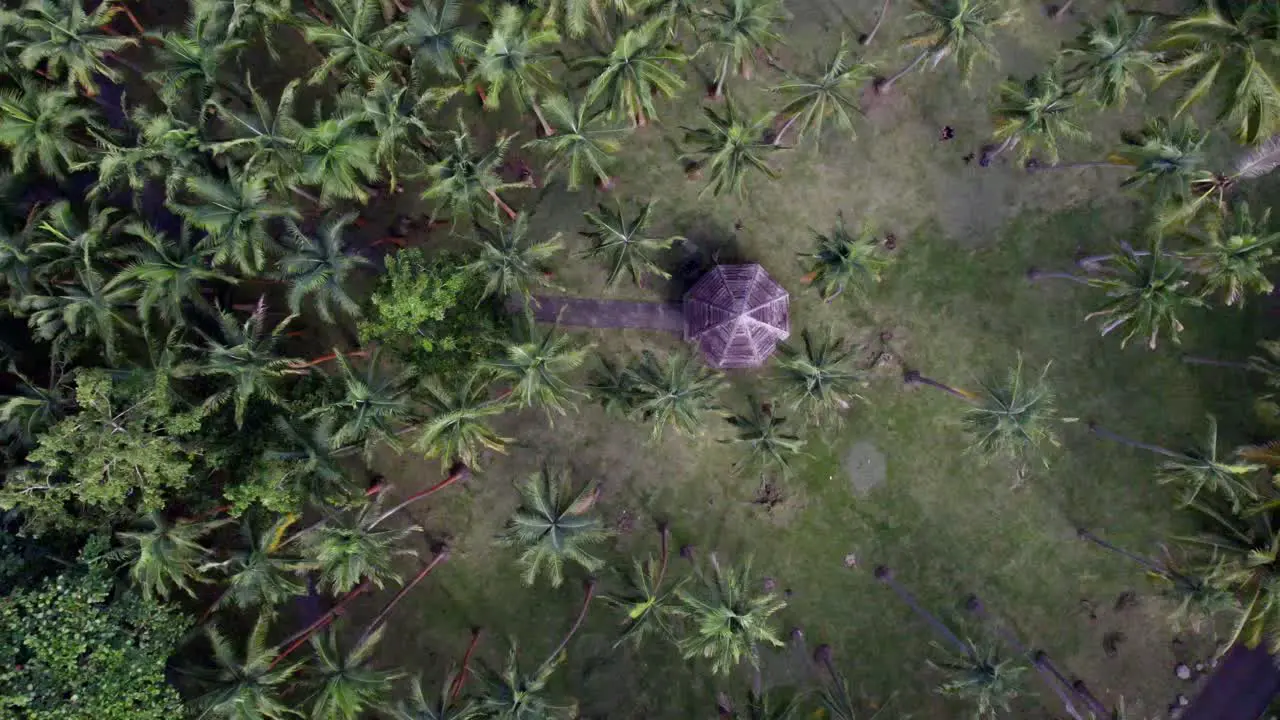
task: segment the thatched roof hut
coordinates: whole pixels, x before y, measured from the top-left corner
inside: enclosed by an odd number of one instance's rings
[[[717,266],[700,279],[686,294],[683,302],[684,330],[685,339],[698,345],[709,365],[718,368],[740,368],[761,366],[775,350],[777,343],[789,337],[789,294],[757,264]]]

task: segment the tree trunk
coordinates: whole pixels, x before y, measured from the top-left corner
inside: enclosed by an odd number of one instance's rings
[[[455,701],[462,690],[465,684],[469,674],[469,663],[473,653],[478,644],[481,636],[481,632],[479,628],[472,629],[471,639],[462,659],[461,667],[458,674],[451,683],[448,698],[449,702]]]
[[[1087,688],[1082,682],[1070,682],[1042,649],[1033,653],[1032,658],[1033,662],[1038,668],[1042,668],[1053,676],[1055,680],[1064,687],[1068,688],[1088,705],[1092,715],[1101,718],[1109,717],[1111,713]]]
[[[471,474],[469,469],[464,463],[457,463],[451,470],[448,476],[439,482],[413,494],[377,518],[368,526],[370,530],[395,514],[402,509],[414,503],[450,486],[458,481],[467,479]]]
[[[574,623],[561,641],[547,657],[543,664],[544,667],[554,663],[580,628],[585,619],[596,589],[596,580],[592,578],[586,581],[583,601]]]
[[[1041,271],[1031,267],[1026,274],[1027,279],[1034,282],[1045,279],[1058,279],[1067,280],[1078,284],[1089,285],[1089,279],[1067,273]]]
[[[922,62],[927,58],[932,49],[927,49],[922,52],[906,66],[892,76],[877,85],[877,92],[882,93],[890,91],[895,83],[904,76],[913,70]]]
[[[949,386],[941,382],[925,376],[916,371],[912,370],[904,373],[904,382],[910,385],[923,385],[935,388],[941,390],[964,400],[972,402],[975,397],[973,393]]]
[[[536,117],[542,129],[544,136],[548,137],[553,136],[556,132],[554,128],[550,126],[536,100],[530,100],[530,106]]]
[[[289,188],[291,192],[317,206],[321,206],[321,202],[318,197],[298,187],[291,185]]]
[[[308,640],[316,633],[330,625],[334,621],[343,613],[347,605],[361,594],[371,589],[371,583],[367,579],[350,592],[323,616],[305,628],[279,644],[284,648],[276,657],[268,667],[268,671],[273,668]]]
[[[450,553],[449,548],[444,548],[408,583],[401,589],[373,619],[362,633],[357,645],[362,644],[383,623],[394,608],[412,589],[429,575],[438,566],[449,559]]]
[[[1122,436],[1099,426],[1091,421],[1088,426],[1090,432],[1102,438],[1134,448],[1141,449],[1170,458],[1180,460],[1186,460],[1186,454],[1175,452],[1157,445],[1145,443]]]
[[[1127,168],[1131,170],[1132,166],[1121,163],[1117,163],[1105,161],[1085,161],[1087,162],[1064,163],[1059,163],[1047,165],[1039,165],[1029,166],[1025,168],[1027,172],[1037,172],[1057,170],[1079,169],[1086,168]]]
[[[1070,8],[1075,1],[1076,0],[1066,0],[1063,4],[1057,7],[1051,14],[1051,18],[1054,20],[1060,20]]]
[[[145,35],[146,31],[135,15],[124,2],[122,2],[117,4],[117,5],[127,17],[139,35]]]
[[[655,594],[662,585],[668,565],[670,532],[666,524],[662,523],[659,528],[660,536],[660,551],[661,557],[659,569],[655,585]]]
[[[723,86],[728,74],[730,58],[728,54],[726,54],[717,77],[714,88],[713,96],[716,100],[723,98]]]
[[[337,359],[338,357],[355,358],[365,358],[369,356],[370,352],[367,348],[343,353],[337,352],[324,355],[309,361],[294,363],[289,366],[294,369],[306,369]]]
[[[1246,362],[1219,360],[1197,356],[1185,355],[1181,358],[1183,363],[1191,365],[1198,365],[1218,367],[1250,371],[1254,369],[1252,365]]]
[[[890,6],[891,0],[884,0],[880,13],[873,27],[861,42],[862,46],[870,45],[881,27],[884,20],[887,15]]]
[[[1120,555],[1138,564],[1149,571],[1158,575],[1171,578],[1177,575],[1164,565],[1158,562],[1132,552],[1126,549],[1113,544],[1100,538],[1087,529],[1082,527],[1077,529],[1078,538],[1091,542],[1100,547]]]
[[[776,135],[772,144],[776,147],[780,145],[786,133],[792,126],[800,116],[800,113],[796,113],[791,116]]]
[[[944,623],[938,618],[923,608],[912,594],[894,580],[892,570],[885,566],[880,566],[875,569],[875,579],[886,585],[942,638],[952,645],[959,652],[970,657],[972,653],[970,646],[963,641]]]
[[[517,216],[516,212],[511,209],[494,191],[490,190],[487,192],[498,208],[504,211],[510,219],[514,220]]]

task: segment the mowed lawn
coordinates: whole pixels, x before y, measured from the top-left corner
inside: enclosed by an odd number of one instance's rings
[[[603,267],[582,258],[581,212],[598,201],[657,199],[660,232],[689,238],[668,257],[672,271],[711,260],[761,262],[792,294],[792,330],[832,331],[886,355],[841,427],[793,426],[809,443],[790,476],[774,478],[783,498],[771,511],[754,502],[761,478],[733,469],[739,456],[724,420],[710,416],[702,438],[668,435],[652,444],[649,426],[608,418],[586,398],[565,418],[529,412],[504,417],[499,427],[514,440],[508,454],[491,457],[462,489],[452,489],[411,513],[433,538],[450,542],[453,558],[400,608],[382,652],[396,663],[420,669],[429,687],[459,658],[473,625],[485,628],[480,660],[500,664],[513,637],[533,665],[571,623],[580,592],[577,573],[559,590],[521,585],[513,551],[492,544],[518,499],[512,485],[545,463],[567,466],[578,481],[602,483],[602,513],[620,532],[605,552],[612,566],[600,575],[602,592],[618,587],[615,574],[657,548],[656,521],[670,522],[675,542],[734,562],[753,557],[756,572],[790,595],[779,627],[802,629],[809,648],[829,642],[855,689],[896,717],[967,718],[966,708],[937,697],[931,634],[870,573],[884,563],[931,608],[982,638],[961,604],[976,592],[991,611],[1111,704],[1121,696],[1148,716],[1161,715],[1176,693],[1195,690],[1172,676],[1175,662],[1206,658],[1214,639],[1185,633],[1178,644],[1166,618],[1169,608],[1136,568],[1075,539],[1078,524],[1149,555],[1184,525],[1170,492],[1154,483],[1154,458],[1098,440],[1086,431],[1089,420],[1134,437],[1175,446],[1201,434],[1207,412],[1218,414],[1226,443],[1242,441],[1245,378],[1232,371],[1187,366],[1180,353],[1240,358],[1250,353],[1261,308],[1190,315],[1183,346],[1121,347],[1082,319],[1100,300],[1090,289],[1064,283],[1026,281],[1027,268],[1070,269],[1077,252],[1106,252],[1118,238],[1141,239],[1142,206],[1120,193],[1115,169],[1027,174],[1003,159],[986,169],[962,159],[989,140],[988,102],[1001,75],[1034,72],[1078,27],[1078,20],[1049,21],[1037,3],[1023,3],[1021,18],[1001,34],[1002,67],[981,66],[967,87],[950,68],[905,77],[887,97],[873,98],[855,142],[832,133],[775,156],[779,181],[753,180],[744,199],[698,195],[704,185],[686,180],[678,156],[679,126],[698,123],[701,77],[691,68],[686,96],[627,141],[613,194],[548,190],[511,194],[542,234],[562,231],[567,248],[554,273],[567,294],[661,301],[679,295],[680,280],[605,290]],[[621,616],[597,602],[555,683],[589,718],[709,718],[715,691],[743,694],[750,675],[716,679],[656,639],[640,652],[611,649]],[[936,390],[903,386],[904,367],[964,388],[1008,371],[1020,354],[1029,374],[1048,364],[1061,415],[1060,441],[1014,490],[1015,466],[968,452],[960,401]],[[851,225],[868,222],[898,238],[897,263],[864,299],[850,292],[827,305],[802,284],[798,253],[811,247],[811,229],[828,230],[840,212]],[[835,3],[789,3],[793,15],[779,61],[801,69],[871,24],[880,0]],[[678,351],[679,338],[641,331],[584,331],[581,339],[621,363],[645,349]],[[1065,160],[1098,159],[1143,117],[1131,109],[1087,117],[1095,141],[1064,148]],[[386,452],[375,466],[404,493],[439,478],[438,463]],[[888,74],[913,52],[898,48],[908,4],[898,2],[869,55]],[[852,447],[874,447],[886,459],[885,481],[867,492],[856,492],[844,460]],[[781,104],[765,90],[778,76],[764,67],[752,81],[731,80],[728,92],[739,109],[755,113]],[[721,399],[729,410],[746,409],[749,395],[771,400],[770,370],[732,374],[733,388]],[[796,684],[809,670],[797,651],[769,655],[764,670],[770,685]],[[1016,718],[1062,714],[1044,683],[1029,671],[1027,685],[1039,695],[1020,701]],[[1114,658],[1103,652],[1103,637],[1123,632]],[[1118,596],[1135,591],[1138,603],[1116,611]],[[1098,12],[1102,3],[1080,1],[1080,13]],[[954,127],[955,140],[939,142],[942,125]]]

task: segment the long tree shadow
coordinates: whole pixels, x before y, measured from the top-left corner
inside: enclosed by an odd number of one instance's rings
[[[751,262],[744,254],[736,232],[704,217],[679,217],[674,223],[677,231],[684,237],[672,247],[664,264],[671,276],[667,285],[667,298],[669,302],[679,304],[687,292],[704,274],[717,265]]]

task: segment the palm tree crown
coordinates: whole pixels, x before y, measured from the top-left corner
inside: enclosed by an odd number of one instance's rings
[[[381,16],[381,6],[377,0],[326,0],[330,10],[329,17],[321,19],[306,13],[298,16],[305,39],[321,51],[323,61],[317,65],[309,80],[310,84],[320,84],[330,75],[366,78],[388,69],[393,59],[384,51],[391,32],[387,29],[378,27]]]
[[[366,580],[380,588],[388,581],[399,581],[399,576],[392,564],[397,556],[418,556],[415,550],[400,546],[404,539],[421,529],[414,525],[382,530],[375,530],[376,522],[382,518],[381,507],[382,493],[356,511],[328,519],[307,531],[301,538],[307,553],[319,570],[321,588],[338,595],[345,594]]]
[[[763,471],[770,468],[786,473],[789,469],[792,458],[802,450],[806,442],[795,435],[786,433],[783,429],[786,419],[775,415],[771,406],[759,403],[755,398],[748,397],[749,410],[745,413],[732,416],[726,419],[737,431],[737,436],[731,441],[746,447],[747,455],[741,465],[754,467]]]
[[[720,97],[729,72],[736,68],[740,75],[749,77],[753,68],[754,55],[757,50],[767,50],[781,40],[773,27],[784,20],[781,0],[722,0],[718,5],[703,10],[704,25],[709,31],[706,43],[719,53],[718,72],[715,83],[714,96]]]
[[[1101,22],[1088,24],[1074,46],[1066,49],[1064,55],[1078,64],[1072,69],[1069,85],[1074,84],[1079,91],[1103,107],[1123,106],[1127,95],[1143,95],[1141,76],[1154,70],[1159,55],[1148,49],[1154,21],[1150,16],[1136,16],[1127,12],[1121,5],[1116,3]]]
[[[1224,303],[1229,306],[1244,304],[1246,293],[1269,294],[1274,287],[1268,276],[1268,268],[1277,262],[1274,249],[1280,238],[1280,232],[1270,229],[1270,208],[1264,210],[1260,217],[1254,217],[1246,203],[1241,202],[1233,207],[1225,217],[1214,212],[1202,224],[1203,231],[1188,233],[1199,243],[1189,252],[1189,262],[1192,269],[1204,278],[1203,294],[1207,297],[1220,294]]]
[[[279,663],[277,651],[267,643],[268,616],[264,614],[259,617],[252,630],[245,638],[245,653],[243,657],[237,655],[228,638],[212,625],[205,626],[205,635],[212,649],[214,668],[197,670],[194,674],[209,688],[194,701],[194,706],[206,716],[226,720],[282,720],[298,715],[281,697],[301,667],[300,663]]]
[[[42,88],[23,76],[17,79],[17,87],[0,90],[0,145],[9,151],[11,168],[16,173],[22,173],[34,163],[41,172],[56,178],[61,178],[91,156],[87,147],[89,131],[101,132],[97,111],[84,105],[74,93],[68,90]]]
[[[504,413],[508,405],[503,401],[490,399],[487,381],[479,374],[472,374],[456,380],[452,386],[446,387],[439,378],[432,377],[423,382],[420,393],[422,402],[430,412],[422,423],[422,433],[414,446],[428,458],[439,457],[443,468],[460,461],[470,467],[479,467],[480,453],[486,450],[503,452],[509,439],[496,434],[487,419]]]
[[[421,0],[419,4],[410,8],[402,23],[393,26],[387,41],[387,50],[406,49],[411,55],[411,73],[418,86],[426,85],[428,69],[445,80],[459,79],[459,47],[466,44],[463,38],[463,26],[459,23],[460,5],[456,0]]]
[[[1017,146],[1020,159],[1025,161],[1038,149],[1043,149],[1050,163],[1057,163],[1059,156],[1059,139],[1085,139],[1089,135],[1075,120],[1076,102],[1072,94],[1064,88],[1055,69],[1033,76],[1024,83],[1008,81],[1001,85],[995,113],[997,120],[995,137],[1003,142],[997,152]]]
[[[523,577],[525,584],[532,585],[544,571],[552,586],[557,587],[563,583],[565,562],[573,562],[591,573],[603,566],[604,561],[588,552],[587,546],[601,542],[609,536],[598,516],[592,512],[599,490],[590,483],[575,492],[570,488],[567,472],[545,468],[541,472],[535,473],[519,487],[523,503],[511,519],[500,541],[504,545],[525,548],[517,562],[524,568]]]
[[[498,381],[511,383],[510,396],[520,408],[541,407],[550,415],[553,410],[563,416],[573,406],[572,397],[583,394],[572,387],[566,376],[582,366],[591,347],[578,345],[574,339],[553,329],[545,332],[538,331],[530,320],[524,334],[527,339],[509,343],[500,357],[487,361],[484,366]]]
[[[1052,426],[1056,419],[1053,404],[1053,392],[1045,380],[1050,365],[1045,366],[1039,376],[1025,381],[1022,376],[1022,362],[1021,357],[1001,383],[983,383],[977,403],[966,411],[963,417],[964,424],[973,437],[973,450],[987,454],[997,454],[1019,459],[1026,453],[1038,450],[1043,442],[1057,445]]]
[[[651,437],[658,440],[666,427],[671,426],[679,433],[692,436],[700,435],[705,427],[704,414],[718,407],[716,396],[727,385],[723,375],[705,366],[690,353],[671,354],[663,361],[650,351],[645,351],[639,363],[626,370],[627,386],[634,398],[633,412],[654,425]]]
[[[772,593],[754,594],[751,589],[756,583],[749,560],[739,566],[723,568],[714,553],[711,557],[712,573],[699,573],[700,590],[685,588],[677,592],[682,604],[681,611],[692,623],[690,633],[677,642],[686,660],[701,657],[711,660],[713,673],[727,675],[746,658],[754,666],[759,664],[760,645],[782,646],[771,617],[786,607],[786,601]]]
[[[300,313],[303,300],[314,295],[319,316],[326,322],[333,322],[333,305],[352,318],[360,314],[359,304],[346,290],[348,276],[358,269],[372,264],[367,258],[346,251],[343,234],[356,217],[355,213],[342,216],[329,219],[321,225],[314,237],[306,234],[294,222],[287,222],[287,243],[291,248],[280,261],[280,275],[290,286],[288,301],[292,313]]]
[[[509,224],[504,224],[495,217],[493,223],[476,226],[477,240],[480,250],[478,258],[466,266],[468,270],[485,281],[482,297],[517,298],[526,305],[531,302],[533,290],[538,287],[551,285],[546,270],[548,261],[562,249],[559,232],[545,241],[533,242],[528,241],[528,216],[521,213]]]
[[[226,520],[170,522],[158,513],[152,513],[139,530],[118,532],[116,536],[124,542],[126,554],[132,558],[129,572],[130,578],[142,591],[145,598],[168,598],[173,590],[179,589],[194,597],[195,593],[189,581],[204,582],[202,567],[210,551],[200,544],[201,537],[229,521]]]
[[[870,283],[879,282],[882,274],[892,263],[892,258],[884,253],[872,227],[865,223],[857,235],[850,232],[841,214],[831,232],[826,234],[813,232],[817,247],[813,252],[800,254],[809,269],[803,281],[817,287],[822,298],[829,302],[849,288],[862,293]]]
[[[250,401],[256,399],[278,406],[285,402],[275,386],[280,378],[302,372],[293,368],[297,360],[278,356],[275,351],[288,322],[278,324],[269,334],[266,330],[266,305],[260,301],[252,315],[240,324],[232,314],[223,311],[219,316],[220,332],[215,336],[196,329],[205,341],[204,346],[191,348],[203,355],[203,361],[185,370],[191,374],[223,379],[228,385],[205,400],[204,408],[207,413],[216,410],[230,400],[234,400],[234,414],[237,427],[242,426]]]
[[[966,699],[974,705],[976,718],[995,718],[999,712],[1009,712],[1011,701],[1023,693],[1025,665],[1016,660],[1001,658],[994,644],[986,645],[980,648],[969,640],[967,652],[949,655],[936,661],[930,659],[930,665],[945,673],[948,677],[936,688],[939,694]]]
[[[103,60],[106,56],[137,44],[137,39],[110,35],[103,30],[120,11],[118,0],[104,0],[88,12],[83,3],[52,0],[27,0],[22,7],[22,30],[25,40],[19,42],[21,49],[17,59],[27,71],[43,66],[48,74],[56,78],[65,77],[68,91],[74,91],[79,88],[92,95],[98,91],[94,75],[101,75],[113,81],[121,80],[119,72]]]
[[[670,276],[656,264],[653,254],[669,249],[683,237],[675,236],[660,239],[648,236],[647,229],[652,220],[655,203],[650,201],[642,205],[633,215],[627,212],[620,201],[612,208],[602,204],[594,211],[586,211],[583,216],[590,228],[580,234],[591,240],[592,246],[581,254],[586,258],[601,257],[608,262],[609,272],[606,282],[612,287],[625,273],[638,285],[642,285],[644,275],[653,274],[665,278]]]
[[[765,132],[771,125],[773,114],[767,114],[749,122],[738,114],[732,102],[726,101],[723,114],[710,107],[703,109],[708,125],[697,128],[682,127],[686,131],[685,142],[691,145],[686,156],[707,172],[708,184],[704,192],[711,191],[717,195],[730,190],[739,195],[744,194],[746,174],[753,171],[775,179],[778,173],[765,162],[764,155],[779,148],[763,139]]]
[[[602,103],[611,117],[625,116],[633,126],[643,126],[657,114],[653,98],[660,96],[672,98],[686,83],[677,70],[688,58],[677,49],[669,46],[660,26],[653,22],[628,30],[621,35],[608,55],[581,59],[576,66],[592,69],[595,74],[587,89],[585,103],[590,104]]]
[[[333,630],[313,636],[311,641],[316,654],[317,666],[310,673],[317,688],[311,696],[311,717],[315,720],[355,720],[372,711],[388,708],[394,682],[405,676],[402,671],[378,670],[368,666],[385,629],[385,625],[370,633],[363,634],[349,651],[344,653],[339,645],[337,634]]]
[[[803,345],[800,349],[783,343],[778,349],[779,380],[783,383],[783,398],[795,409],[804,412],[817,423],[833,416],[839,423],[841,411],[846,410],[853,399],[861,397],[856,390],[866,382],[854,365],[855,349],[849,347],[843,339],[831,336],[818,338],[805,329],[801,335]]]
[[[841,44],[827,63],[821,67],[821,72],[810,75],[788,75],[787,79],[772,89],[786,98],[786,103],[778,114],[788,119],[773,141],[779,145],[789,129],[794,126],[797,137],[802,138],[812,131],[820,140],[827,120],[833,121],[838,129],[851,139],[855,138],[854,115],[862,115],[858,95],[875,70],[874,65],[851,58],[852,54],[842,37]]]
[[[548,156],[547,172],[552,173],[567,170],[569,190],[576,190],[593,179],[603,187],[609,187],[613,181],[607,168],[612,164],[612,156],[621,148],[617,138],[626,130],[606,124],[603,113],[591,111],[589,103],[581,102],[575,107],[572,102],[561,96],[553,96],[543,103],[544,112],[559,131],[554,135],[531,141],[524,146],[545,151]]]

